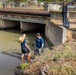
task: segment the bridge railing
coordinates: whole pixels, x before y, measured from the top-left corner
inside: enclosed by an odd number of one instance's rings
[[[51,18],[54,19],[62,19],[62,16],[61,11],[52,10],[50,12],[51,14]],[[68,18],[71,19],[76,19],[76,11],[69,11],[68,14],[69,15]]]

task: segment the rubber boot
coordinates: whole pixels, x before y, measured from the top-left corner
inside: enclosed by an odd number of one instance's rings
[[[28,61],[30,61],[31,57],[31,53],[28,53],[27,58]]]

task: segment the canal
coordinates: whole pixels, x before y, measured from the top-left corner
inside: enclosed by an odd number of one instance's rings
[[[20,43],[18,41],[18,39],[21,35],[21,33],[19,29],[11,29],[9,30],[0,30],[0,75],[14,75],[14,68],[21,63],[20,56],[21,58],[21,54]],[[32,42],[34,41],[36,32],[26,32],[27,38],[26,36],[28,46],[29,46],[32,52],[33,52],[34,48],[34,47],[31,46]],[[50,45],[46,39],[45,36],[44,32],[40,32],[43,38],[44,38],[45,44],[45,48],[49,48],[50,46]]]

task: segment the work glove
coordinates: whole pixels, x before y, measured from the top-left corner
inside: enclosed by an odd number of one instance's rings
[[[33,44],[30,46],[34,46],[34,42]]]

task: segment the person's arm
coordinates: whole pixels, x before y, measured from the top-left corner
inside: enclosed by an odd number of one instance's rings
[[[35,43],[35,40],[32,44],[32,47]]]
[[[28,45],[25,43],[26,48],[29,49]]]
[[[43,48],[44,41],[42,37],[41,40],[41,47]]]
[[[30,50],[26,42],[26,40],[24,40],[25,44],[25,46],[29,51],[30,53]]]

